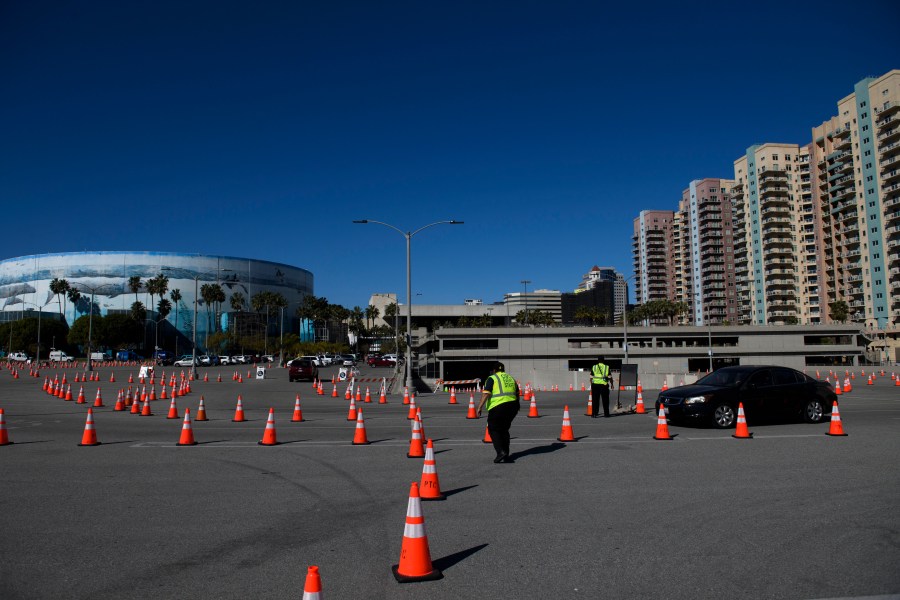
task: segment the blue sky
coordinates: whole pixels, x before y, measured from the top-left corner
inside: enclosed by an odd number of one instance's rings
[[[352,225],[352,219],[373,218],[409,231],[438,220],[464,220],[466,225],[430,227],[412,239],[414,303],[460,303],[465,297],[497,302],[505,292],[539,288],[572,290],[594,263],[631,274],[632,221],[642,209],[673,209],[691,179],[732,176],[732,163],[753,143],[768,141],[807,143],[812,127],[831,117],[858,80],[900,67],[899,8],[897,2],[839,3],[758,2],[745,5],[691,3],[507,2],[59,2],[12,1],[0,3],[0,198],[3,204],[0,257],[75,250],[162,250],[248,257],[285,262],[314,272],[316,294],[349,307],[366,304],[371,293],[397,292],[405,302],[405,242],[401,234],[377,225]]]

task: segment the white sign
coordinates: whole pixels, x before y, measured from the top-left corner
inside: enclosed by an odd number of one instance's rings
[[[152,376],[153,372],[153,366],[149,366],[145,365],[140,367],[139,378],[148,378]]]
[[[266,368],[258,366],[256,369],[256,379],[265,379],[266,372]]]

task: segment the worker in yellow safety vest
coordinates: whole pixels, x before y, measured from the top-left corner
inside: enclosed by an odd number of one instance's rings
[[[610,389],[613,383],[609,365],[606,364],[604,355],[597,358],[597,363],[593,365],[591,371],[592,375],[591,382],[592,406],[592,417],[597,419],[601,400],[605,417],[609,417],[609,405]]]
[[[509,431],[513,420],[520,409],[518,384],[513,377],[506,373],[503,363],[498,362],[492,367],[491,374],[485,381],[483,388],[481,401],[476,413],[480,417],[483,407],[487,404],[488,413],[487,428],[497,455],[493,463],[512,463],[514,459],[510,458],[510,436]]]

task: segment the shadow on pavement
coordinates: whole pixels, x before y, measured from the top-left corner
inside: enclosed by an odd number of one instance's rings
[[[514,460],[520,458],[531,455],[543,454],[552,452],[566,447],[566,444],[561,442],[555,442],[547,445],[534,447],[521,451],[511,453],[510,458]]]
[[[488,546],[488,544],[483,544],[443,557],[437,558],[432,561],[434,568],[444,571],[450,568],[458,563]]]
[[[463,487],[457,488],[450,490],[442,490],[443,495],[448,497],[458,493],[466,491],[473,488],[478,487],[476,483],[476,485],[465,486]]]

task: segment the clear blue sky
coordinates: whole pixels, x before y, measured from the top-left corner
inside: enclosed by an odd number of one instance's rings
[[[352,219],[380,219],[407,231],[443,219],[465,220],[466,225],[433,227],[412,238],[414,303],[460,303],[465,297],[494,302],[529,278],[529,288],[573,289],[591,265],[612,266],[630,275],[632,221],[642,209],[673,209],[692,178],[732,176],[732,162],[754,143],[772,141],[803,143],[860,79],[900,67],[900,7],[896,1],[743,4],[441,1],[389,2],[38,2],[10,0],[0,4],[0,199],[3,203],[0,257],[76,250],[160,250],[241,256],[285,262],[314,272],[316,294],[349,307],[365,305],[372,292],[397,292],[405,302],[405,241],[398,233],[377,225],[351,225]]]

